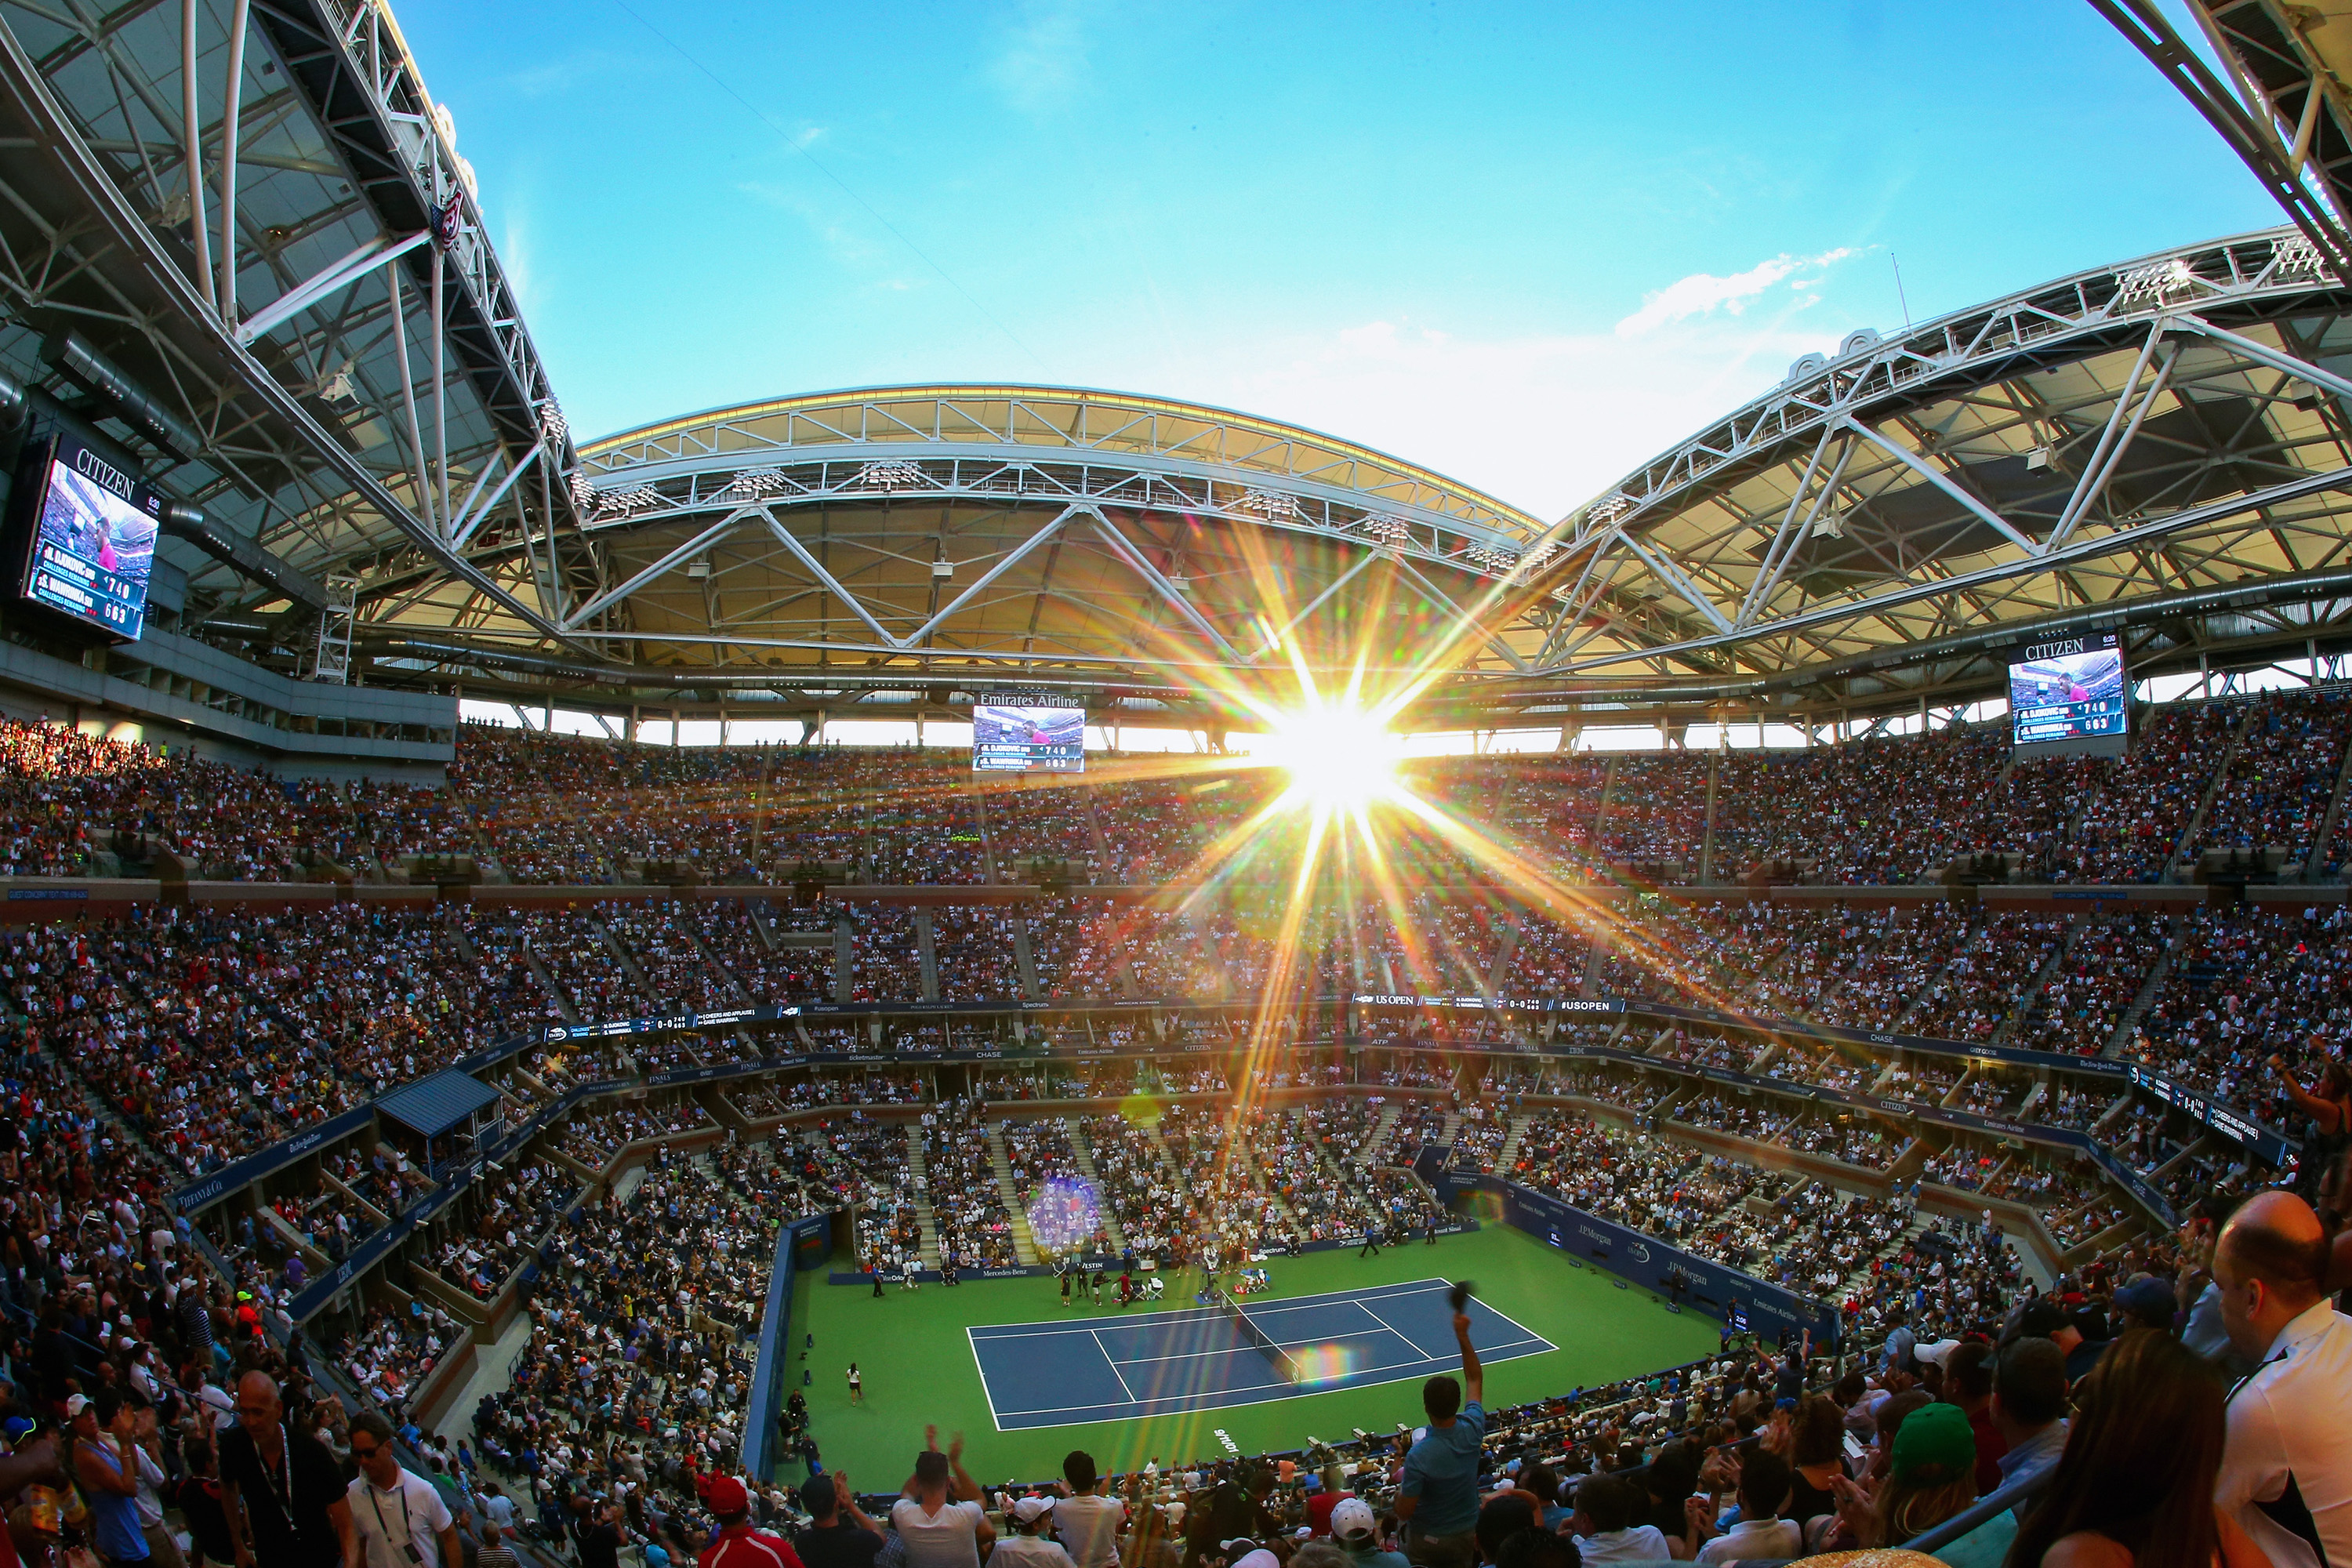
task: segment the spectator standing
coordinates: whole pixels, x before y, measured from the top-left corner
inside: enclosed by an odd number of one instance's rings
[[[73,1474],[91,1510],[90,1540],[100,1557],[110,1565],[145,1564],[151,1553],[137,1517],[138,1483],[127,1411],[119,1390],[101,1387],[97,1401],[78,1393],[68,1397],[65,1407],[73,1436]]]
[[[2312,1207],[2289,1193],[2261,1193],[2242,1205],[2221,1233],[2212,1264],[2224,1321],[2233,1347],[2261,1364],[2230,1398],[2216,1502],[2278,1568],[2318,1568],[2322,1563],[2352,1563],[2352,1321],[2336,1312],[2323,1289],[2330,1258],[2327,1238]]]
[[[351,1419],[351,1452],[361,1472],[345,1489],[348,1505],[368,1568],[460,1568],[461,1552],[454,1518],[436,1486],[401,1465],[393,1445],[393,1430],[387,1419],[376,1410],[366,1410]]]
[[[482,1530],[482,1546],[478,1558],[478,1568],[519,1568],[518,1561],[511,1548],[506,1544],[505,1531],[494,1521],[485,1521]]]
[[[336,1568],[337,1564],[358,1564],[361,1556],[342,1475],[335,1459],[313,1436],[289,1430],[278,1384],[265,1373],[254,1370],[237,1380],[236,1428],[221,1436],[219,1456],[224,1508],[238,1568]]]
[[[803,1562],[793,1545],[782,1538],[755,1528],[750,1521],[751,1500],[742,1481],[732,1476],[719,1476],[710,1484],[705,1500],[719,1528],[698,1558],[698,1568],[803,1568]]]
[[[2210,1368],[2168,1336],[2137,1329],[2116,1342],[2084,1390],[2080,1415],[2041,1502],[2021,1526],[2006,1560],[2020,1568],[2260,1568],[2265,1559],[2216,1501],[2215,1479],[2222,1466],[2225,1391]]]
[[[195,1563],[232,1564],[236,1553],[223,1510],[222,1489],[215,1473],[216,1455],[211,1439],[208,1422],[198,1432],[191,1433],[181,1446],[184,1477],[171,1486],[166,1495],[172,1506],[178,1507],[190,1536]]]
[[[811,1476],[800,1489],[801,1501],[813,1519],[799,1531],[796,1545],[805,1568],[867,1568],[885,1546],[885,1540],[869,1518],[856,1508],[845,1471],[835,1471],[830,1476]]]
[[[134,1500],[142,1532],[149,1546],[149,1559],[154,1568],[186,1568],[175,1536],[165,1521],[167,1473],[160,1460],[161,1436],[154,1408],[142,1394],[135,1394],[125,1402],[131,1413],[131,1443],[125,1451],[136,1467],[138,1486]]]
[[[1430,1426],[1406,1454],[1394,1508],[1397,1519],[1405,1525],[1405,1554],[1420,1568],[1467,1568],[1478,1559],[1475,1531],[1480,1502],[1477,1488],[1486,1417],[1483,1403],[1483,1371],[1471,1342],[1469,1315],[1456,1311],[1453,1323],[1462,1359],[1462,1380],[1442,1373],[1424,1384],[1423,1402]]]
[[[908,1568],[979,1568],[982,1547],[996,1538],[979,1501],[980,1489],[961,1466],[962,1434],[955,1434],[946,1453],[936,1448],[937,1427],[927,1428],[927,1448],[919,1455],[907,1494],[892,1505],[891,1522],[900,1541]]]
[[[1077,1568],[1118,1568],[1119,1562],[1118,1533],[1126,1521],[1126,1507],[1120,1500],[1105,1494],[1106,1479],[1099,1473],[1093,1457],[1084,1450],[1074,1450],[1065,1457],[1064,1479],[1068,1492],[1055,1504],[1052,1522],[1055,1535]]]
[[[1272,1491],[1277,1479],[1272,1468],[1260,1460],[1245,1461],[1230,1479],[1217,1483],[1186,1516],[1185,1568],[1195,1568],[1208,1558],[1223,1555],[1222,1542],[1237,1539],[1255,1540],[1271,1533],[1276,1522],[1265,1511],[1264,1500]],[[1186,1491],[1197,1493],[1202,1489],[1196,1472],[1188,1472]]]

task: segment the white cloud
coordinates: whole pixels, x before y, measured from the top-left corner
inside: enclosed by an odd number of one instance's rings
[[[503,205],[501,233],[496,247],[502,270],[521,309],[529,313],[541,303],[534,265],[535,255],[530,222],[522,203],[510,195]]]
[[[1801,258],[1785,253],[1730,276],[1694,273],[1644,297],[1643,307],[1617,322],[1614,332],[1621,338],[1635,337],[1697,317],[1709,316],[1719,308],[1733,316],[1742,313],[1748,304],[1801,269],[1829,265],[1854,254],[1851,247],[1840,247],[1816,256]],[[1815,288],[1820,279],[1801,279],[1790,286],[1794,291]]]
[[[1056,108],[1090,78],[1087,24],[1091,0],[1023,0],[1016,23],[1007,31],[998,53],[987,68],[990,79],[1013,106],[1026,114],[1039,114]]]
[[[1377,320],[1339,331],[1319,341],[1234,343],[1221,357],[1233,372],[1197,391],[1204,400],[1296,423],[1370,446],[1477,487],[1548,521],[1559,519],[1649,458],[1776,384],[1797,356],[1831,348],[1856,322],[1811,309],[1817,299],[1783,294],[1769,310],[1671,316],[1637,338],[1609,331],[1484,339],[1460,336],[1407,321]]]

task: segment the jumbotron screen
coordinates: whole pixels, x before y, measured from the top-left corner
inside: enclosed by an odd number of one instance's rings
[[[1087,718],[1083,708],[1041,704],[1034,701],[998,701],[984,700],[975,702],[972,711],[972,765],[975,772],[1040,772],[1081,773],[1085,771],[1084,731]]]
[[[24,599],[121,639],[135,640],[141,635],[158,534],[157,512],[163,499],[121,468],[69,437],[58,436],[33,477],[41,489],[21,590]]]
[[[2014,745],[2040,752],[2123,752],[2126,743],[2128,695],[2119,636],[2109,632],[2049,640],[2028,646],[2008,665],[2009,700]]]

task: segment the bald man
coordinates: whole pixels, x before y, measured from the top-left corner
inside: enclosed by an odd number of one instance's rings
[[[2216,1485],[2216,1505],[2231,1514],[2277,1568],[2346,1568],[2352,1563],[2352,1320],[2336,1312],[2323,1288],[2331,1263],[2328,1240],[2312,1207],[2291,1194],[2271,1190],[2246,1201],[2223,1227],[2215,1248],[2213,1273],[2224,1324],[2234,1349],[2259,1365],[2231,1394],[2223,1463]]]
[[[240,1568],[361,1568],[362,1553],[341,1468],[333,1455],[307,1432],[289,1429],[278,1384],[266,1373],[255,1370],[240,1379],[236,1388],[236,1426],[222,1434],[218,1447],[223,1510]]]

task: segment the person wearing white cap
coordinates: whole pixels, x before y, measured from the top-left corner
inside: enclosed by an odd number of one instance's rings
[[[1361,1499],[1350,1497],[1343,1499],[1332,1509],[1330,1524],[1334,1542],[1354,1568],[1412,1568],[1403,1553],[1381,1549],[1379,1542],[1377,1516],[1371,1507]]]
[[[1008,1510],[1016,1528],[1014,1534],[999,1539],[988,1561],[1010,1568],[1076,1568],[1072,1558],[1060,1543],[1039,1534],[1055,1508],[1055,1499],[1050,1496],[1024,1496],[1013,1501]]]

